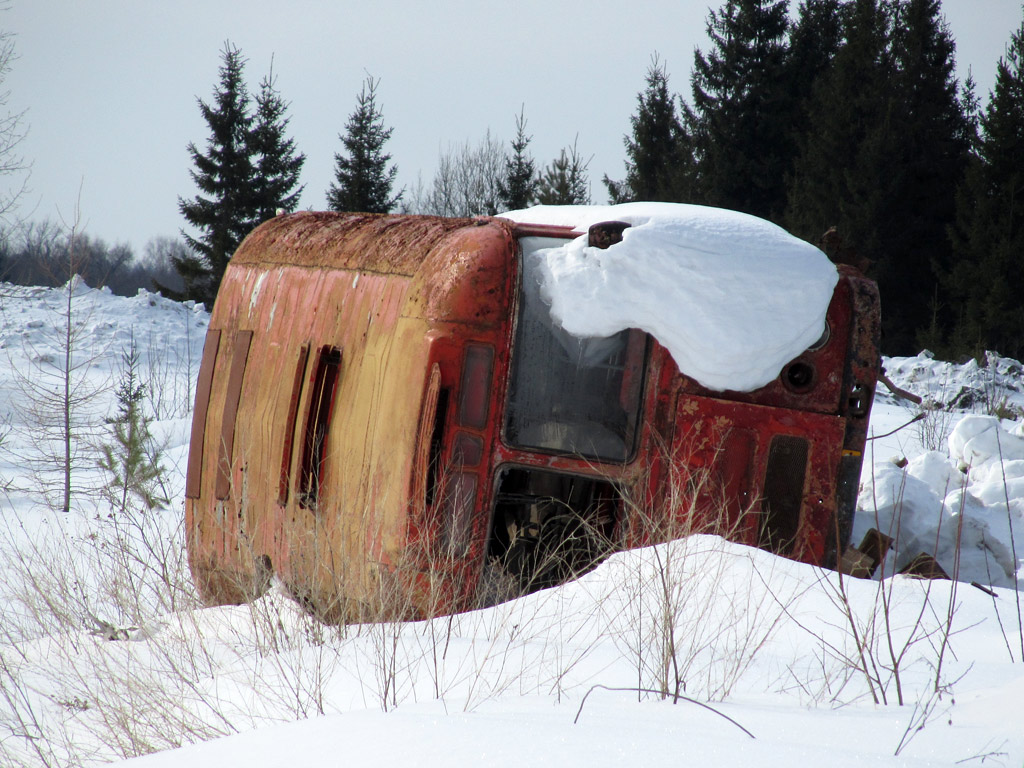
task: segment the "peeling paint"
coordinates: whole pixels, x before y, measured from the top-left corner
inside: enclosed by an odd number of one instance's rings
[[[262,272],[257,277],[250,296],[249,305],[249,311],[250,315],[255,313],[262,287],[267,275],[267,272]]]

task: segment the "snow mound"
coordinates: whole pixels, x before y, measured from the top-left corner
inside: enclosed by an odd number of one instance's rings
[[[1019,587],[1024,568],[1019,545],[1024,539],[1024,424],[1019,419],[1021,412],[1022,364],[989,352],[983,367],[973,360],[960,364],[935,360],[929,352],[906,358],[883,358],[883,365],[898,386],[924,398],[916,433],[897,427],[896,434],[905,436],[895,457],[865,465],[851,543],[858,544],[872,527],[894,538],[895,562],[886,568],[887,573],[900,570],[921,552],[933,555],[947,573],[964,581],[1013,588]],[[909,413],[897,404],[893,395],[880,388],[872,413],[872,432],[889,433],[888,423],[907,425]],[[990,411],[1017,415],[1017,420],[1001,419]],[[964,412],[967,407],[981,412]]]
[[[650,333],[669,350],[681,371],[712,390],[752,391],[772,381],[786,363],[799,355],[821,336],[828,306],[839,274],[821,251],[769,222],[743,213],[701,206],[666,203],[629,203],[612,206],[542,206],[500,214],[516,222],[564,225],[583,231],[593,224],[612,220],[630,223],[621,242],[603,250],[588,246],[585,235],[559,246],[536,250],[543,297],[554,320],[575,337],[606,337],[627,328],[639,328]]]

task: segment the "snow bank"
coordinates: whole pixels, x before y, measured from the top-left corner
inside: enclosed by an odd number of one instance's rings
[[[887,358],[883,364],[891,378],[927,400],[930,406],[961,410],[983,409],[991,411],[1002,405],[1024,409],[1024,367],[1019,361],[1003,357],[991,351],[986,352],[983,366],[973,359],[961,364],[935,359],[934,355],[926,350],[913,357]],[[880,389],[878,394],[888,398],[886,390]]]
[[[132,298],[115,295],[107,288],[95,289],[77,277],[71,286],[71,383],[74,388],[74,420],[84,442],[108,440],[103,419],[117,415],[116,389],[124,355],[133,343],[139,356],[137,373],[146,384],[146,404],[156,421],[152,428],[165,450],[167,463],[182,461],[187,451],[195,387],[209,315],[202,303],[180,303],[141,288]],[[0,282],[0,490],[8,482],[12,488],[34,488],[40,480],[35,474],[54,472],[49,460],[36,458],[37,440],[53,439],[53,424],[41,429],[33,408],[45,413],[61,401],[64,383],[62,372],[68,327],[68,284],[60,287],[18,286]],[[74,459],[84,488],[101,482],[94,460],[84,451]],[[171,486],[183,483],[183,463],[173,468]],[[13,500],[0,492],[0,514],[5,504],[18,504],[21,494]]]
[[[981,413],[964,413],[959,408],[965,405],[983,411],[994,408],[1020,412],[1021,363],[989,353],[985,367],[972,360],[960,365],[935,360],[926,352],[911,358],[884,358],[883,364],[897,385],[923,397],[928,406],[917,435],[941,450],[923,450],[909,433],[899,454],[865,466],[852,539],[856,546],[871,527],[894,538],[895,560],[886,571],[900,570],[921,552],[933,554],[949,575],[957,574],[962,581],[1018,588],[1024,567],[1024,423]],[[873,431],[883,433],[889,428],[873,428],[885,421],[907,422],[909,414],[881,389],[872,414]]]
[[[820,250],[764,220],[741,213],[702,206],[662,203],[630,203],[614,206],[540,206],[501,215],[518,222],[567,225],[584,232],[593,223],[615,220],[630,223],[621,242],[604,250],[588,247],[586,236],[533,253],[539,264],[542,294],[555,320],[567,331],[578,337],[609,336],[631,326],[649,332],[669,350],[681,371],[711,389],[749,391],[767,384],[790,361],[821,337],[828,305],[838,278],[837,271]]]

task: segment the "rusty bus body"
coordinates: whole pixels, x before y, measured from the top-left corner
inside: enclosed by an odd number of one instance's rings
[[[729,537],[809,563],[831,566],[849,537],[878,362],[879,309],[875,284],[842,266],[821,341],[785,367],[776,380],[753,392],[711,392],[680,373],[668,351],[646,333],[631,329],[568,353],[523,280],[524,252],[580,235],[569,228],[518,224],[499,218],[468,219],[358,214],[299,213],[261,224],[242,244],[225,272],[204,347],[188,461],[186,515],[189,561],[203,599],[212,604],[238,602],[260,594],[271,574],[317,611],[349,622],[370,616],[400,618],[462,610],[508,595],[494,592],[494,571],[516,583],[513,593],[556,583],[587,568],[608,551],[648,544],[689,531],[728,529]]]

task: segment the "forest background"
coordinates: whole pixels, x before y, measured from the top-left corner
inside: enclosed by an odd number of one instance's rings
[[[531,205],[658,200],[714,205],[762,216],[821,246],[835,259],[857,264],[879,282],[883,303],[885,354],[906,356],[925,347],[952,359],[979,355],[989,349],[1018,358],[1024,353],[1024,215],[1024,16],[999,59],[993,88],[983,100],[969,75],[962,83],[955,75],[955,43],[938,0],[804,0],[792,7],[786,0],[730,0],[707,14],[707,40],[694,54],[686,95],[674,92],[664,60],[653,54],[625,135],[625,174],[597,174],[577,136],[547,163],[532,156],[529,117],[520,107],[511,142],[487,135],[443,149],[432,179],[399,188],[388,143],[394,129],[384,117],[382,83],[368,72],[339,140],[327,202],[332,210],[391,211],[471,216]],[[75,221],[29,220],[19,209],[28,160],[18,150],[27,129],[23,113],[7,111],[0,125],[0,175],[11,182],[1,197],[0,278],[15,283],[53,285],[66,283],[71,267],[89,282],[126,294],[158,284],[169,295],[212,302],[221,274],[237,244],[260,221],[298,206],[305,156],[288,133],[289,107],[272,70],[255,84],[247,80],[244,52],[227,41],[211,97],[196,99],[209,133],[188,146],[194,190],[182,189],[177,203],[185,225],[179,238],[154,237],[140,255],[124,244],[109,246]],[[0,48],[0,87],[17,63],[17,30],[6,30]]]

